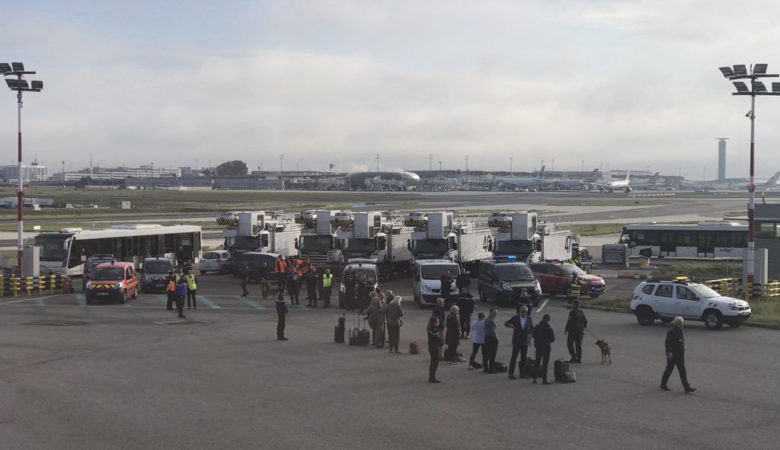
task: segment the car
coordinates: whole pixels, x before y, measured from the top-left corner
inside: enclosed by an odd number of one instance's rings
[[[99,299],[116,300],[122,303],[126,303],[128,297],[137,298],[138,280],[134,268],[133,263],[127,262],[113,262],[103,263],[95,268],[91,279],[87,282],[85,294],[86,302],[89,306]]]
[[[657,318],[666,323],[670,321],[676,316],[680,316],[685,319],[703,321],[708,329],[720,329],[724,323],[728,324],[732,327],[738,327],[750,317],[751,313],[750,305],[746,301],[730,297],[724,296],[703,284],[686,280],[675,280],[673,281],[645,281],[638,284],[634,291],[630,306],[631,311],[635,314],[639,323],[647,326],[652,325]]]
[[[437,298],[441,296],[441,278],[444,273],[449,272],[452,280],[450,292],[457,293],[455,281],[456,277],[461,273],[459,264],[449,260],[440,259],[442,260],[416,260],[413,265],[413,284],[414,300],[421,308],[425,305],[434,305]]]
[[[554,261],[544,261],[530,264],[531,269],[539,280],[543,293],[549,295],[568,295],[569,288],[575,275],[580,285],[580,296],[588,295],[594,299],[606,291],[606,281],[601,277],[593,274],[589,274],[574,264]]]
[[[538,305],[542,294],[542,289],[539,282],[527,264],[517,261],[483,260],[479,262],[478,274],[478,292],[481,302],[492,301],[499,305],[527,305],[530,311],[532,306]]]
[[[156,258],[145,258],[142,267],[143,275],[141,279],[141,290],[144,292],[164,292],[168,283],[169,276],[173,271],[173,265],[172,261],[166,258],[154,257]]]
[[[90,280],[91,274],[98,265],[106,262],[110,262],[115,260],[114,254],[93,254],[86,258],[83,269],[82,274],[82,286],[83,290],[86,290],[86,283]]]
[[[225,273],[231,270],[230,253],[226,250],[215,250],[206,253],[200,261],[199,264],[199,270],[202,276],[208,272]]]
[[[369,283],[373,285],[374,291],[379,285],[379,273],[375,263],[350,263],[344,266],[344,270],[351,268],[357,280],[360,280],[361,275],[366,275]],[[346,292],[346,288],[342,277],[339,283],[339,307],[345,307],[344,296]]]

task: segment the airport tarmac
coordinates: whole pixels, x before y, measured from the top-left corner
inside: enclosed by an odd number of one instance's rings
[[[341,310],[290,306],[285,343],[275,340],[276,315],[272,301],[257,296],[257,285],[250,285],[250,296],[242,299],[237,281],[229,275],[200,277],[198,310],[185,310],[186,321],[165,310],[162,294],[143,294],[125,305],[111,304],[85,306],[82,293],[0,298],[0,414],[1,448],[120,449],[238,448],[559,448],[773,448],[780,436],[776,415],[780,407],[780,379],[770,375],[780,370],[780,332],[754,328],[706,330],[701,323],[689,322],[685,330],[688,375],[697,392],[685,396],[675,372],[668,393],[657,388],[664,363],[665,325],[643,327],[629,314],[586,311],[591,332],[613,344],[613,365],[603,365],[591,334],[584,339],[584,364],[574,365],[578,382],[547,386],[467,369],[466,364],[441,363],[438,374],[442,385],[427,384],[428,359],[424,326],[430,311],[406,302],[400,354],[388,354],[386,350],[333,343],[333,332]],[[556,335],[552,359],[567,357],[563,328],[567,312],[564,300],[555,298],[542,303],[533,315],[536,320],[548,312]],[[498,317],[500,346],[498,360],[508,363],[512,331],[502,325],[512,312],[501,307]],[[407,354],[411,341],[422,344],[422,355]],[[461,340],[461,350],[467,357],[472,344]],[[352,327],[357,315],[347,315],[347,327]],[[405,295],[403,280],[392,286]],[[478,303],[477,310],[486,310],[490,305]]]

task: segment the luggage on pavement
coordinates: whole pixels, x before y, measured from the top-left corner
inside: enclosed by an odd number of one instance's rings
[[[569,383],[576,382],[575,372],[570,368],[570,364],[567,360],[559,359],[554,361],[554,374],[556,383]]]

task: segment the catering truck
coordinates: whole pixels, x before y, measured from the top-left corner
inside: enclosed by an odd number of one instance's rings
[[[495,258],[514,259],[522,262],[533,263],[544,260],[559,260],[566,261],[572,259],[573,240],[571,230],[563,228],[552,222],[540,222],[536,212],[518,212],[516,213],[494,213],[488,217],[488,225],[496,231],[489,244],[489,248]]]
[[[225,240],[225,249],[229,251],[231,259],[235,261],[242,254],[249,251],[281,254],[286,257],[297,253],[295,245],[301,230],[300,225],[296,224],[292,216],[279,213],[270,213],[262,211],[255,211],[251,212],[234,212],[233,220],[227,221],[228,213],[222,213],[217,219],[218,223],[227,223],[228,227],[221,232]]]
[[[342,211],[334,214],[331,220],[331,224],[336,227],[337,246],[341,251],[345,263],[362,262],[375,264],[380,276],[384,280],[391,279],[393,274],[408,271],[411,258],[411,253],[406,242],[411,238],[412,228],[405,226],[401,220],[395,219],[388,214],[377,212],[358,212]]]
[[[312,262],[319,267],[325,266],[330,268],[332,272],[337,273],[343,261],[341,252],[336,246],[336,226],[332,224],[331,220],[334,215],[332,211],[326,210],[307,210],[296,214],[293,221],[301,227],[300,235],[295,241],[295,247],[302,258],[310,258]]]
[[[489,244],[492,238],[493,231],[487,226],[487,222],[484,218],[472,217],[461,217],[456,219],[453,212],[431,212],[427,213],[412,213],[404,217],[404,225],[414,228],[408,246],[414,260],[439,259],[449,260],[462,265],[476,273],[477,263],[481,260],[490,257]]]

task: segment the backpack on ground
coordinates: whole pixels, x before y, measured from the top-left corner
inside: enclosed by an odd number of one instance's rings
[[[569,383],[576,382],[576,376],[574,371],[570,368],[570,364],[567,360],[559,359],[554,361],[554,374],[556,383]]]

